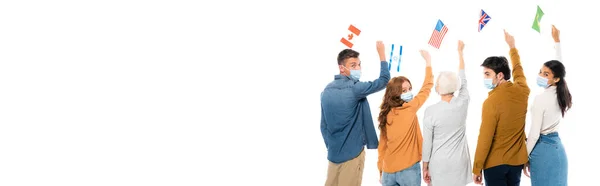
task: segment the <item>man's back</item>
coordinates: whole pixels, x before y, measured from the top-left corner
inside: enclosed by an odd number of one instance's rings
[[[491,146],[491,149],[485,164],[486,168],[501,164],[516,165],[521,165],[527,162],[527,155],[525,139],[526,138],[524,130],[526,118],[529,90],[514,84],[511,82],[506,82],[498,87],[492,92],[484,103],[485,104],[492,104],[494,105],[497,118],[497,123]]]
[[[326,86],[324,90],[321,94],[321,116],[320,129],[327,149],[328,168],[325,186],[360,186],[362,182],[362,174],[364,166],[365,157],[364,146],[366,145],[368,149],[377,149],[378,141],[368,103],[366,97],[371,94],[384,89],[390,79],[390,75],[387,69],[388,65],[385,58],[385,48],[383,42],[377,41],[377,49],[380,59],[380,77],[372,81],[363,82],[359,81],[361,74],[361,62],[359,58],[359,53],[351,49],[344,49],[338,55],[338,67],[341,73],[334,76],[334,80]]]
[[[518,52],[516,48],[511,48],[510,53],[513,69],[513,76],[514,82],[507,81],[499,85],[489,92],[489,96],[482,105],[482,120],[473,169],[473,174],[480,175],[481,170],[486,169],[500,165],[509,165],[518,166],[527,163],[528,159],[526,145],[526,138],[524,130],[528,101],[530,90],[526,81]]]

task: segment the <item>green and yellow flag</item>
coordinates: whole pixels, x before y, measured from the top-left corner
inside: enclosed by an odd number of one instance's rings
[[[538,32],[539,34],[540,30],[540,22],[544,13],[539,6],[538,4],[537,9],[536,15],[535,17],[532,28]]]

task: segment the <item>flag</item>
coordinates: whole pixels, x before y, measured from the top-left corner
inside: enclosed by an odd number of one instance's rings
[[[400,70],[400,65],[402,54],[403,45],[396,45],[398,46],[397,50],[394,43],[393,45],[392,43],[391,48],[389,60],[388,68],[391,72],[392,64],[393,64],[397,62],[397,72],[401,71]]]
[[[482,32],[481,31],[486,24],[488,23],[491,18],[486,12],[483,11],[485,10],[481,10],[481,12],[479,22],[478,32]]]
[[[348,34],[347,37],[342,37],[340,41],[349,48],[352,48],[354,44],[354,43],[351,42],[354,37],[355,39],[355,36],[359,36],[361,32],[361,30],[352,25],[350,25],[348,29],[351,33]]]
[[[540,22],[544,14],[544,13],[539,6],[538,4],[537,9],[537,10],[535,18],[533,23],[532,28],[538,32],[539,34],[540,30]]]
[[[445,35],[448,31],[448,28],[444,25],[442,21],[438,19],[438,20],[437,24],[433,32],[429,41],[429,44],[434,47],[438,49],[439,49],[440,46],[443,39]]]

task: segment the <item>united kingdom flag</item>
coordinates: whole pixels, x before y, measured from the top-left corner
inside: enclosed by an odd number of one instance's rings
[[[482,32],[481,31],[486,24],[488,23],[491,18],[486,12],[483,11],[485,10],[481,10],[479,22],[478,32]]]

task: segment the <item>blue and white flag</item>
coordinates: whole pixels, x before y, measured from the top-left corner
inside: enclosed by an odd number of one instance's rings
[[[400,67],[402,54],[403,46],[401,45],[392,44],[391,47],[391,49],[389,55],[389,69],[391,72],[393,66],[398,73],[400,71]]]

